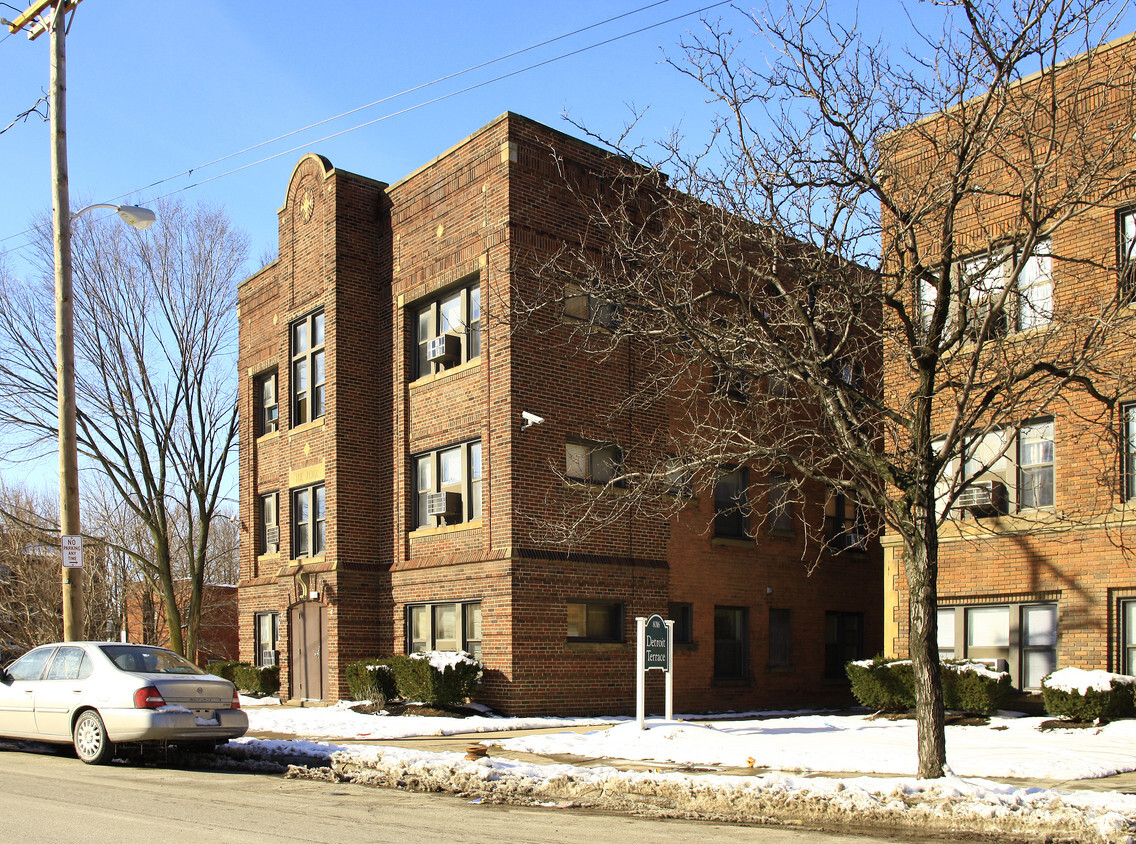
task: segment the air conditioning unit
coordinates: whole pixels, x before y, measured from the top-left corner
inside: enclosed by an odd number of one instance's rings
[[[461,351],[461,338],[454,334],[443,334],[430,339],[427,346],[427,361],[438,363],[451,363],[460,359]]]
[[[279,541],[279,526],[266,526],[265,531],[265,553],[274,553],[278,551]]]
[[[447,517],[460,515],[462,507],[462,497],[460,493],[452,492],[436,492],[427,494],[427,514],[431,516],[438,516]]]
[[[843,549],[850,551],[863,551],[867,550],[868,540],[868,534],[857,532],[849,532],[842,534]]]
[[[969,511],[976,516],[990,516],[1004,514],[1007,510],[1007,497],[1005,484],[999,481],[977,481],[971,483],[961,492],[954,505],[955,509]]]
[[[265,650],[260,653],[260,664],[264,667],[274,666],[278,664],[278,652],[274,650]]]

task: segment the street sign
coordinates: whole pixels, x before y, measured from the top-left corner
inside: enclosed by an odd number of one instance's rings
[[[62,535],[61,540],[62,562],[63,567],[72,568],[83,568],[82,555],[82,540],[81,536],[75,535]]]
[[[669,643],[670,631],[664,619],[658,614],[652,614],[646,621],[644,632],[644,670],[656,669],[666,671],[670,671],[670,652]]]

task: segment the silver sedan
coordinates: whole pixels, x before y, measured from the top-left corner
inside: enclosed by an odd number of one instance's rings
[[[232,682],[209,674],[174,651],[150,646],[105,642],[71,642],[39,646],[0,671],[0,736],[73,744],[80,759],[89,765],[109,762],[119,744],[169,743],[206,750],[247,732],[248,720]]]

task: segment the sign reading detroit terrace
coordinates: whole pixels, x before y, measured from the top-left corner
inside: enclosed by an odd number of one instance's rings
[[[666,623],[659,614],[653,614],[647,620],[645,626],[644,645],[645,655],[644,666],[645,670],[659,669],[665,671],[670,671],[669,657],[670,653],[669,643],[670,629]]]

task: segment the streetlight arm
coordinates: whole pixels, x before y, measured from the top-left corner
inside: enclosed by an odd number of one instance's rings
[[[139,230],[145,230],[156,221],[156,214],[149,209],[135,206],[98,203],[83,208],[71,215],[72,221],[91,209],[106,208],[113,209],[126,223]]]

